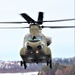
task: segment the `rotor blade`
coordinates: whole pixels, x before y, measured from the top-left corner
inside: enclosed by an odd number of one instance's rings
[[[0,29],[21,29],[28,28],[30,27],[0,27]]]
[[[59,20],[52,20],[48,21],[50,20],[46,21],[42,21],[45,22],[59,22],[66,21],[70,21],[75,20],[75,19],[63,19]]]
[[[22,13],[21,16],[29,23],[35,23],[35,20],[34,20],[29,16],[25,13]]]
[[[55,28],[53,29],[58,28],[75,28],[75,26],[42,26],[42,28]]]
[[[25,21],[19,22],[0,22],[0,23],[5,24],[15,24],[28,23],[38,23],[38,21],[34,21],[33,18],[31,22],[30,18],[26,23]],[[39,21],[40,23],[45,22],[58,22],[67,21],[71,21],[75,20],[75,19],[63,19],[61,20],[52,20],[48,21],[50,20],[46,21]],[[43,20],[42,17],[41,20]],[[28,17],[27,18],[28,20]]]
[[[5,23],[8,24],[18,24],[25,23],[29,23],[27,22],[0,22],[0,23],[5,24]]]
[[[38,24],[42,24],[43,22],[43,12],[39,12],[38,19]]]

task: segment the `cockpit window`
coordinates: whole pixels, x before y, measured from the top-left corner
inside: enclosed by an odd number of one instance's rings
[[[32,37],[31,35],[27,35],[25,38],[25,40],[28,40],[26,41],[31,40],[42,40],[42,36],[40,35],[34,36]]]
[[[40,35],[38,35],[36,36],[37,40],[42,40],[42,36]]]
[[[32,40],[32,36],[31,35],[27,35],[25,38],[25,40],[28,40],[26,41],[31,40]]]

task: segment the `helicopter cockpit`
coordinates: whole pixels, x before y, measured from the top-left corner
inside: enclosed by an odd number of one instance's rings
[[[28,41],[42,41],[43,40],[42,35],[39,34],[35,36],[33,36],[29,34],[30,35],[25,36],[25,40]]]
[[[24,47],[28,48],[26,49],[29,50],[34,49],[32,50],[37,49],[39,48],[40,49],[44,48],[42,46],[44,42],[43,43],[43,38],[41,34],[35,35],[37,36],[33,36],[29,34],[25,36],[24,41]]]

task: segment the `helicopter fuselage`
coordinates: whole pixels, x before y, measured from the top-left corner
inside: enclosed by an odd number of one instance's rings
[[[36,35],[34,39],[33,38],[31,34],[29,34],[25,35],[23,46],[22,51],[21,49],[20,55],[24,55],[24,58],[26,58],[30,57],[35,58],[35,55],[37,58],[44,57],[47,55],[50,55],[51,53],[51,51],[50,51],[48,46],[49,45],[51,45],[49,43],[51,43],[51,40],[50,39],[45,37],[43,34],[39,33],[40,34]],[[48,45],[46,44],[48,43]]]
[[[20,51],[20,56],[22,57],[23,61],[27,62],[25,63],[30,63],[43,62],[47,62],[47,60],[51,59],[51,51],[49,47],[48,47],[51,43],[51,41],[52,43],[51,38],[44,36],[41,32],[41,28],[39,26],[33,25],[31,26],[30,27],[30,33],[26,35],[25,35],[22,49]]]

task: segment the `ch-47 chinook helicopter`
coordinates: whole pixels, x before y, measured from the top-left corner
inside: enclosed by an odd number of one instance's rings
[[[42,25],[44,21],[45,22],[55,22],[70,21],[75,20],[75,19],[67,19],[57,20],[43,21],[43,12],[39,12],[38,16],[38,20],[36,21],[34,20],[29,16],[25,13],[22,13],[21,16],[27,21],[23,22],[0,22],[1,23],[7,23],[7,24],[11,23],[15,24],[24,23],[28,23],[29,25],[29,27],[0,27],[0,29],[9,29],[24,28],[29,28],[30,32],[30,33],[25,35],[24,39],[23,46],[20,51],[20,55],[22,59],[22,61],[20,63],[21,66],[24,65],[25,70],[27,66],[26,63],[47,63],[47,64],[51,69],[52,67],[52,59],[51,48],[50,50],[49,46],[52,42],[52,41],[51,37],[48,37],[43,34],[41,33],[43,32],[41,32],[43,28],[75,28],[75,26],[44,26]]]

